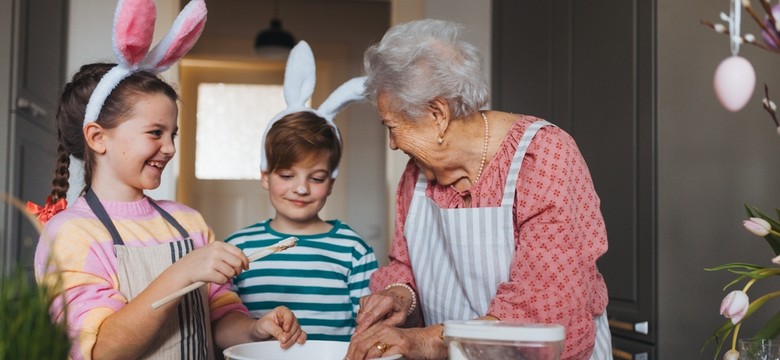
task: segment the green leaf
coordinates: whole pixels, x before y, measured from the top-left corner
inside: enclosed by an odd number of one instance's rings
[[[746,278],[746,276],[739,276],[734,280],[727,284],[723,289],[724,291],[729,288],[729,287],[738,283]]]
[[[758,338],[773,339],[779,335],[780,335],[780,310],[775,315],[771,317],[763,327],[758,331],[754,337]]]
[[[715,345],[714,359],[717,360],[719,354],[720,354],[723,345],[727,340],[731,332],[735,326],[731,321],[726,321],[712,334],[704,344],[700,350],[700,352],[703,352],[709,343],[715,341],[714,347]]]
[[[70,345],[66,330],[65,325],[52,322],[49,311],[53,298],[52,293],[48,287],[34,285],[21,269],[17,269],[8,276],[0,278],[0,334],[0,359],[66,359],[70,349]]]
[[[727,263],[729,264],[725,264],[711,268],[704,268],[705,271],[717,271],[727,269],[737,268],[741,268],[747,270],[753,270],[757,269],[764,268],[764,267],[758,265],[746,263]]]
[[[762,279],[767,277],[776,275],[780,275],[780,268],[771,268],[765,267],[767,268],[761,268],[755,269],[751,271],[740,271],[729,269],[728,271],[739,275],[757,279]]]

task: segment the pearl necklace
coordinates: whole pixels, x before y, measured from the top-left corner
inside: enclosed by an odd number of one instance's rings
[[[488,120],[484,112],[480,112],[481,115],[484,121],[485,128],[484,139],[484,143],[482,156],[479,169],[476,177],[474,183],[476,184],[480,178],[483,171],[487,156],[488,147],[489,143],[489,125]]]

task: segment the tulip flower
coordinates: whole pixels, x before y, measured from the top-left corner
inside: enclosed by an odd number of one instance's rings
[[[739,360],[739,353],[737,350],[733,349],[731,349],[724,354],[723,359],[724,360]]]
[[[780,46],[777,42],[778,39],[780,39],[780,32],[778,32],[778,24],[774,24],[770,21],[768,15],[764,21],[765,29],[761,31],[764,42],[769,48],[777,50]],[[772,16],[776,19],[780,19],[780,5],[774,5],[771,9]]]
[[[762,237],[768,235],[771,229],[771,225],[765,219],[754,217],[752,217],[747,220],[743,220],[743,225],[747,230],[756,235]]]
[[[736,290],[728,294],[721,303],[720,314],[729,319],[730,319],[733,324],[739,323],[746,314],[750,303],[748,296],[744,291]]]

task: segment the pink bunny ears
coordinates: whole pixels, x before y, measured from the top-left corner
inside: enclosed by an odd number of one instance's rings
[[[207,12],[204,0],[191,0],[179,14],[168,32],[160,42],[150,52],[156,15],[154,0],[119,0],[114,16],[113,47],[118,65],[105,74],[96,87],[91,96],[85,112],[84,125],[96,121],[106,99],[114,88],[125,78],[133,73],[140,71],[159,73],[166,70],[188,52],[194,45],[201,34],[205,24]]]
[[[284,97],[287,105],[286,109],[274,116],[267,126],[263,135],[261,144],[261,171],[268,171],[267,155],[265,151],[265,144],[267,135],[270,129],[276,121],[289,114],[301,111],[311,112],[323,118],[332,126],[337,129],[336,125],[333,119],[337,113],[344,109],[350,103],[364,99],[364,93],[366,77],[357,77],[349,80],[340,86],[320,105],[319,109],[310,108],[305,105],[306,101],[311,98],[314,90],[316,75],[314,56],[310,47],[305,41],[301,41],[291,50],[286,64],[284,84]],[[338,167],[332,171],[331,177],[335,179],[338,173]]]

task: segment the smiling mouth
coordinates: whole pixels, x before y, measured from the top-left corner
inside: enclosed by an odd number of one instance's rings
[[[147,161],[146,164],[159,169],[163,169],[165,165],[165,163],[160,161]]]
[[[309,204],[308,203],[308,202],[303,200],[287,199],[289,201],[295,204],[300,206]]]

